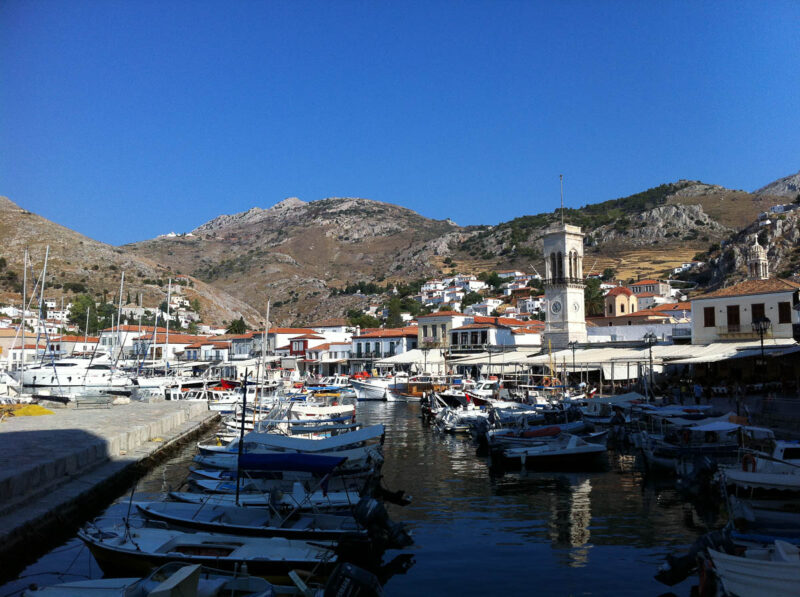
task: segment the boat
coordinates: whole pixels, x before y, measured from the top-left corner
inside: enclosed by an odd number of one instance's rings
[[[725,592],[738,597],[760,597],[766,595],[773,597],[796,597],[800,592],[800,549],[796,546],[777,539],[769,548],[751,548],[746,550],[743,556],[728,554],[709,548],[708,552],[715,573],[719,579]]]
[[[251,536],[272,536],[290,539],[329,540],[354,544],[361,543],[362,550],[379,544],[383,548],[401,548],[410,545],[412,541],[403,524],[391,522],[384,506],[375,499],[364,497],[357,503],[352,513],[340,514],[307,513],[293,512],[283,516],[267,508],[261,508],[221,505],[212,505],[198,509],[196,505],[176,502],[161,502],[137,504],[137,509],[145,518],[166,522],[170,527]]]
[[[129,393],[133,385],[131,378],[125,374],[116,370],[107,355],[101,355],[92,359],[68,358],[44,362],[21,371],[21,381],[23,388],[31,389],[35,392],[42,390],[50,391],[57,390],[71,394],[77,391],[93,391],[122,390]]]
[[[606,449],[604,445],[589,443],[577,436],[556,431],[552,438],[542,440],[528,446],[506,448],[500,454],[504,463],[509,464],[518,464],[523,468],[534,470],[593,470],[603,465],[602,458],[606,454]]]
[[[195,564],[186,564],[171,562],[160,567],[144,577],[90,579],[59,584],[48,587],[32,588],[23,592],[23,597],[74,597],[78,595],[90,595],[98,597],[143,597],[169,595],[220,597],[234,595],[238,597],[276,597],[280,595],[299,594],[293,587],[285,587],[283,591],[263,578],[252,576],[242,570],[230,572],[215,569]]]
[[[353,507],[359,499],[358,494],[353,492],[316,490],[310,493],[301,482],[294,482],[291,491],[274,490],[269,492],[240,493],[238,497],[238,503],[245,506],[267,506],[280,510],[291,510],[298,508],[303,510],[324,509],[344,509]],[[237,501],[235,495],[226,493],[214,494],[173,491],[168,494],[170,498],[179,501],[197,504],[218,505],[235,505]]]
[[[249,574],[260,576],[274,582],[285,583],[289,581],[289,572],[297,570],[310,572],[324,579],[333,569],[338,559],[332,542],[316,541],[312,543],[276,537],[250,537],[228,534],[197,532],[186,532],[174,529],[144,527],[134,528],[126,522],[100,526],[91,522],[78,532],[78,536],[88,547],[97,563],[106,576],[145,575],[154,569],[170,562],[204,565],[227,571],[236,571],[246,565]]]

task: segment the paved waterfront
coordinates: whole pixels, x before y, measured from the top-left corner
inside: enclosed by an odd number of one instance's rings
[[[97,409],[55,409],[53,415],[9,418],[0,425],[0,439],[3,447],[0,451],[0,551],[7,551],[14,545],[28,540],[38,532],[45,532],[48,525],[63,519],[65,514],[90,498],[97,488],[131,466],[154,454],[167,444],[202,426],[216,415],[208,411],[204,403],[159,402],[153,403],[133,403]]]

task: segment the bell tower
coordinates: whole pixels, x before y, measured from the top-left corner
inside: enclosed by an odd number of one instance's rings
[[[574,341],[583,343],[587,341],[587,335],[585,318],[584,281],[582,268],[583,254],[583,234],[580,227],[562,223],[547,228],[544,237],[545,277],[544,284],[547,309],[545,334],[544,338],[545,344],[549,340],[552,347],[560,349],[567,348],[568,343]]]
[[[748,251],[747,262],[749,273],[749,278],[755,280],[763,280],[769,278],[768,267],[768,263],[766,251],[759,243],[756,236],[753,244]]]

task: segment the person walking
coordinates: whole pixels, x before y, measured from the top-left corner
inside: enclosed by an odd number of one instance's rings
[[[697,381],[693,387],[696,405],[700,405],[702,400],[703,392],[703,387]]]

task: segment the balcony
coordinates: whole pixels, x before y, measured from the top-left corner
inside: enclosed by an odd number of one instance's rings
[[[547,278],[543,280],[545,285],[579,285],[583,286],[585,282],[583,278],[569,277],[555,277],[553,278]]]
[[[729,340],[758,340],[760,337],[758,333],[753,330],[750,324],[745,325],[741,324],[728,324],[730,325],[716,326],[716,331],[719,338]],[[773,331],[771,327],[764,334],[764,339],[773,338]]]

